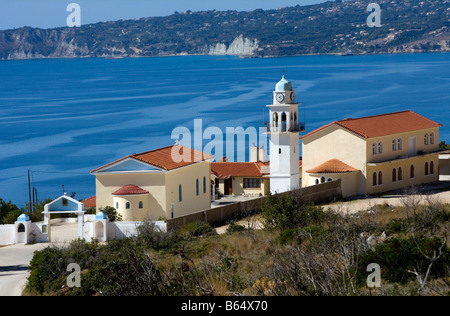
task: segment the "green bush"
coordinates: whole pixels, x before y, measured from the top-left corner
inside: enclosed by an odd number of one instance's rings
[[[430,264],[430,260],[425,257],[432,257],[438,253],[438,249],[442,244],[442,240],[436,237],[432,238],[422,237],[411,237],[407,239],[392,238],[383,243],[376,246],[374,250],[370,250],[360,257],[358,268],[358,277],[360,284],[365,283],[367,276],[366,267],[371,263],[376,263],[380,265],[381,269],[381,279],[394,283],[406,284],[408,281],[415,280],[415,276],[407,271],[416,271],[424,277],[426,271]],[[449,251],[444,245],[443,254],[439,259],[434,262],[430,271],[430,277],[435,278],[448,275],[448,269]]]
[[[191,223],[190,223],[180,227],[177,234],[183,239],[189,239],[193,237],[198,237],[202,236],[215,235],[216,233],[215,229],[212,228],[209,224],[198,221],[195,222]]]
[[[226,230],[226,231],[228,234],[232,234],[236,232],[242,232],[246,230],[246,227],[243,225],[236,224],[236,222],[235,221],[231,221],[228,226]]]
[[[159,229],[154,223],[150,222],[145,222],[137,227],[138,234],[138,238],[144,242],[148,247],[157,250],[172,250],[179,247],[180,242],[180,238],[176,232],[164,232]]]
[[[262,205],[262,209],[261,216],[263,217],[265,226],[271,228],[277,228],[283,230],[298,227],[306,227],[310,225],[318,225],[324,221],[327,217],[327,212],[323,211],[322,207],[319,206],[302,204],[288,194],[282,194],[278,195],[269,195]]]
[[[119,213],[118,213],[116,209],[110,206],[106,206],[105,208],[101,209],[99,209],[99,212],[103,212],[108,218],[110,222],[117,222],[122,221],[122,215]]]

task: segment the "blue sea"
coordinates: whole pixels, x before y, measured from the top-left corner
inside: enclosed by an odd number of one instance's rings
[[[81,199],[95,195],[95,179],[89,171],[122,157],[174,144],[171,134],[176,127],[183,126],[193,130],[195,119],[202,119],[203,129],[213,126],[221,128],[224,132],[226,127],[260,128],[269,118],[266,106],[272,103],[272,93],[283,72],[292,83],[301,106],[300,119],[306,122],[306,132],[335,120],[406,110],[412,110],[442,124],[440,139],[450,142],[450,54],[408,54],[404,55],[340,56],[312,56],[259,59],[241,59],[237,57],[197,56],[127,59],[61,59],[0,62],[0,198],[23,206],[28,199],[28,169],[31,176],[31,185],[37,189],[39,200],[58,197],[64,192],[76,192],[76,198]]]

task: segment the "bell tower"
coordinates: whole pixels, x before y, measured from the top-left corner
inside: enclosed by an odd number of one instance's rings
[[[295,103],[295,93],[290,82],[283,75],[282,79],[277,84],[273,93],[273,104],[267,106],[270,110],[270,124],[269,128],[270,142],[270,189],[271,193],[280,193],[296,189],[300,187],[299,156],[299,133],[300,131],[298,119],[298,103]]]

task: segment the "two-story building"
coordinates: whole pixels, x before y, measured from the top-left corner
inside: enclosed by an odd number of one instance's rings
[[[374,194],[421,184],[438,181],[439,151],[439,129],[441,125],[412,111],[404,111],[393,113],[336,121],[321,127],[301,137],[303,161],[302,186],[309,186],[341,178],[343,195],[345,197],[362,194]]]

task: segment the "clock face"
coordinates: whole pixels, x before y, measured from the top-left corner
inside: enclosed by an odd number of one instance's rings
[[[284,94],[280,93],[276,95],[276,99],[278,102],[282,102],[283,101],[285,97],[284,98]]]
[[[291,101],[294,102],[295,98],[295,94],[293,91],[290,96]]]

